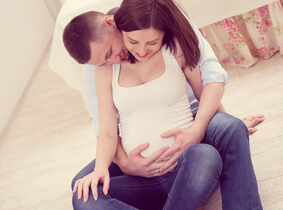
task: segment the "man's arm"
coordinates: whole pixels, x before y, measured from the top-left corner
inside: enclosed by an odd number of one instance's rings
[[[189,20],[189,21],[197,36],[199,41],[199,48],[201,53],[200,56],[200,62],[199,60],[201,74],[203,83],[203,86],[210,83],[217,82],[223,82],[226,84],[228,79],[227,78],[227,73],[222,67],[214,53],[210,45],[195,25]],[[247,128],[248,128],[249,134],[252,134],[258,130],[255,127],[264,121],[264,115],[258,114],[260,115],[252,115],[248,117],[243,117],[243,121]],[[222,103],[220,103],[220,104],[217,111],[222,112],[226,112],[226,111]],[[198,103],[193,103],[193,112],[196,113],[196,104]],[[187,91],[190,92],[191,90]],[[194,99],[190,100],[191,101]]]

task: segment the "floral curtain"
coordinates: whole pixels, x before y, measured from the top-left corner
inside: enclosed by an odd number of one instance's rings
[[[283,0],[272,3],[240,15],[232,17],[226,19],[202,28],[200,30],[203,35],[211,45],[215,53],[222,65],[249,67],[256,63],[260,59],[268,59],[278,51],[283,55]]]

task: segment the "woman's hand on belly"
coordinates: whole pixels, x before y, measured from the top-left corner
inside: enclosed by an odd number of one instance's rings
[[[149,156],[145,158],[140,154],[144,151],[149,147],[149,143],[145,143],[140,145],[131,151],[128,156],[126,160],[121,168],[121,169],[125,174],[135,176],[149,177],[160,176],[175,168],[177,164],[177,162],[170,165],[172,166],[168,168],[169,169],[161,172],[160,169],[162,165],[163,165],[170,160],[161,161],[157,162],[157,158],[158,159],[170,148],[168,147],[164,147],[158,150]]]
[[[175,138],[173,145],[161,156],[159,158],[156,162],[161,162],[166,159],[170,158],[169,160],[164,163],[160,169],[162,173],[162,171],[168,171],[168,170],[172,165],[172,164],[176,162],[183,152],[188,148],[193,145],[200,143],[203,137],[202,131],[196,127],[192,126],[186,129],[178,128],[167,131],[160,135],[164,138],[173,137]]]

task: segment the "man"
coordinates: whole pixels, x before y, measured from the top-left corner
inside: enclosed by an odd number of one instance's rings
[[[196,116],[200,113],[206,117],[204,121],[205,135],[193,137],[202,139],[203,143],[212,144],[219,152],[223,161],[223,171],[221,183],[222,196],[227,196],[226,193],[232,190],[227,188],[237,189],[237,184],[246,183],[248,178],[254,184],[256,181],[251,162],[249,150],[243,150],[243,148],[248,148],[248,132],[242,121],[224,113],[218,113],[214,115],[215,111],[211,110],[210,113],[204,113],[200,107],[198,111],[198,103],[193,100],[191,100],[192,108]],[[127,59],[127,52],[124,47],[121,33],[118,31],[113,20],[113,16],[107,16],[97,12],[91,16],[86,15],[72,20],[65,29],[64,34],[64,43],[71,56],[78,62],[82,64],[98,65],[110,65],[114,63],[120,63],[122,59]],[[146,144],[142,145],[130,153],[129,158],[125,153],[120,143],[118,147],[116,155],[116,161],[121,170],[126,174],[149,177],[154,176],[159,176],[171,170],[173,163],[169,160],[162,165],[154,161],[163,154],[164,150],[162,149],[156,152],[148,158],[144,158],[139,154],[149,146]],[[227,75],[218,62],[212,50],[195,26],[194,28],[199,40],[199,47],[201,52],[200,65],[203,83],[203,90],[201,98],[202,104],[208,102],[211,96],[219,98],[219,93],[213,88],[214,83],[226,82]],[[250,196],[247,189],[243,194],[236,190],[228,194],[231,200],[246,200],[246,195]],[[74,179],[73,183],[89,173],[93,170],[94,163],[91,163]],[[74,207],[79,209],[77,199],[73,197]],[[76,182],[76,188],[78,184],[80,189],[85,186],[82,183]],[[256,194],[256,198],[250,200],[256,200],[260,203],[259,196]],[[225,111],[220,104],[218,111]],[[119,171],[117,167],[113,170],[113,174]],[[78,191],[80,199],[82,197],[81,190]],[[174,151],[182,152],[182,147]],[[153,169],[162,168],[157,172]],[[94,88],[89,88],[88,91],[95,90]],[[97,108],[96,103],[91,108]],[[88,194],[83,196],[88,199]],[[245,170],[240,170],[242,166]],[[238,207],[234,206],[235,210]],[[249,186],[244,187],[249,188]],[[252,187],[257,188],[257,186]]]

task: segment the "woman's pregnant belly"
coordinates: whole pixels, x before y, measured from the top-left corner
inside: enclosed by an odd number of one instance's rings
[[[140,112],[131,117],[127,117],[127,120],[120,119],[121,126],[121,130],[122,144],[125,151],[128,155],[134,149],[138,146],[145,143],[149,143],[149,147],[145,151],[141,153],[144,157],[148,157],[159,149],[160,149],[166,146],[170,147],[174,142],[174,137],[164,138],[161,137],[161,134],[167,131],[178,127],[182,127],[182,128],[190,126],[192,122],[190,117],[180,117],[176,121],[176,115],[173,117],[169,115],[161,112],[156,113],[148,114]]]

